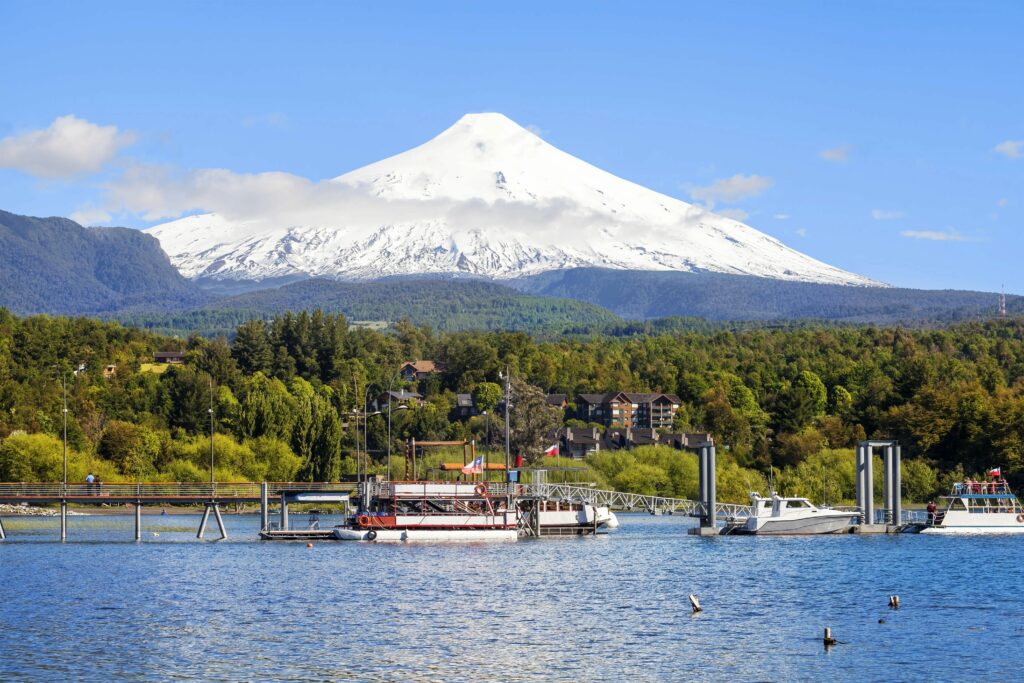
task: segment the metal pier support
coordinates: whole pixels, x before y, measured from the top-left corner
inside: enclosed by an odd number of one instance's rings
[[[2,519],[0,519],[0,541],[4,540],[6,539],[6,535],[5,530],[3,526]]]
[[[206,529],[207,524],[209,519],[210,511],[210,505],[206,503],[197,536],[198,539],[203,539]]]
[[[901,448],[898,442],[893,440],[860,441],[856,448],[856,503],[861,512],[861,525],[875,525],[873,463],[874,449],[878,448],[882,450],[883,460],[883,504],[885,525],[899,525],[902,511],[901,498]]]
[[[60,510],[60,538],[62,542],[67,540],[67,502],[62,499]]]
[[[203,539],[209,519],[211,511],[212,510],[215,516],[221,536],[221,540],[226,539],[227,534],[219,508],[219,504],[215,502],[206,502],[205,508],[197,536],[198,539]]]
[[[142,533],[142,504],[137,502],[135,505],[135,541],[141,541]]]
[[[718,533],[717,527],[716,472],[716,448],[712,442],[708,442],[700,447],[698,460],[699,500],[701,509],[700,520],[700,528],[696,531],[702,535],[713,535]]]
[[[213,504],[212,506],[221,536],[221,539],[226,539],[228,536],[221,513],[219,509],[219,505]]]
[[[261,482],[260,499],[260,508],[261,532],[267,530],[269,526],[269,487],[267,482]]]
[[[280,528],[283,532],[289,529],[288,506],[286,494],[282,492],[280,506]]]

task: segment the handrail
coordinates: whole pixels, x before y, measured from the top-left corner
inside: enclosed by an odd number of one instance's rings
[[[105,482],[79,483],[24,482],[0,482],[0,499],[65,498],[115,498],[119,499],[170,498],[248,499],[259,500],[262,484],[258,482],[225,482],[205,483],[191,482],[109,483]],[[300,491],[306,492],[333,491],[352,488],[353,484],[345,482],[267,482],[268,496],[278,496],[285,492]]]

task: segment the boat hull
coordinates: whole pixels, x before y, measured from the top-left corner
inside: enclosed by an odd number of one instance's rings
[[[986,535],[999,534],[1020,534],[1024,533],[1024,525],[1018,524],[1014,526],[991,525],[993,526],[924,526],[916,533],[927,534],[951,534],[974,535],[982,534]]]
[[[514,541],[518,539],[518,531],[514,529],[382,529],[336,528],[334,532],[334,539],[345,541],[388,542],[453,542]]]
[[[831,515],[818,517],[789,519],[783,518],[771,518],[754,528],[746,527],[745,532],[754,535],[811,535],[847,533],[858,517],[854,514],[848,515]]]

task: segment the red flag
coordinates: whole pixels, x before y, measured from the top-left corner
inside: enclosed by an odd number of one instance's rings
[[[998,468],[992,468],[987,471],[987,476],[992,477],[1001,477],[1001,468],[997,467]]]
[[[551,446],[544,451],[544,457],[557,457],[559,454],[559,446],[556,444]]]

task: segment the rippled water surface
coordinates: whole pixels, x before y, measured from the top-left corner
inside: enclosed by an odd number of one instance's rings
[[[68,543],[58,543],[55,518],[5,518],[9,540],[0,543],[0,681],[186,681],[721,680],[725,681],[938,680],[965,675],[964,680],[1022,680],[1024,633],[1024,538],[882,537],[698,538],[685,535],[690,519],[626,514],[618,531],[608,536],[489,544],[435,544],[273,543],[255,541],[258,520],[251,516],[226,516],[230,539],[216,543],[194,540],[198,516],[146,517],[144,543],[132,543],[132,517],[71,517]],[[820,640],[826,624],[842,642],[826,653]],[[697,593],[706,611],[691,617],[687,594]],[[887,595],[900,594],[902,609],[888,610]]]

